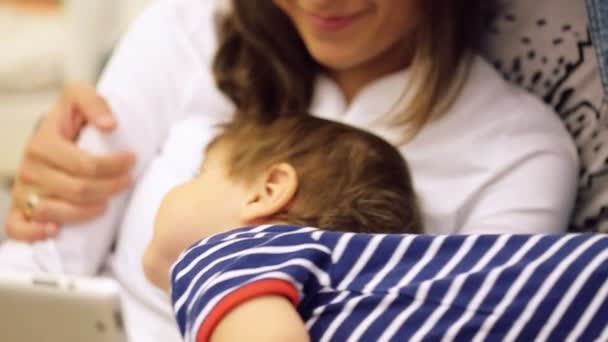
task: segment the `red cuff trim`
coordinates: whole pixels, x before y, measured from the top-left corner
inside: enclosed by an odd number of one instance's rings
[[[246,285],[229,294],[218,303],[201,325],[198,331],[196,341],[199,342],[208,342],[213,332],[222,319],[231,311],[241,304],[249,300],[266,295],[278,295],[283,296],[290,300],[295,307],[299,302],[299,292],[293,284],[285,280],[273,279],[264,279]]]

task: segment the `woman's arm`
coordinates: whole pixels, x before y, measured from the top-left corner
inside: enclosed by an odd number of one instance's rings
[[[459,233],[510,234],[553,234],[566,232],[576,196],[578,171],[576,163],[564,159],[563,156],[547,153],[529,157],[534,161],[523,159],[512,165],[510,170],[498,176],[481,191],[476,199],[478,203]]]
[[[511,234],[553,234],[565,232],[573,209],[577,193],[579,163],[576,149],[573,142],[560,121],[556,120],[552,113],[532,102],[529,106],[529,115],[519,115],[503,121],[500,132],[496,132],[497,139],[496,148],[486,161],[493,165],[493,174],[473,198],[469,211],[461,213],[467,218],[460,233]],[[525,104],[526,98],[521,98]]]
[[[139,19],[124,39],[107,68],[99,85],[99,92],[108,102],[115,114],[116,128],[111,134],[103,134],[93,129],[83,130],[79,140],[80,147],[93,153],[104,155],[110,151],[125,150],[131,151],[136,155],[135,178],[139,176],[156,153],[165,136],[171,123],[180,118],[177,99],[183,75],[173,70],[177,65],[185,67],[185,55],[195,58],[180,45],[181,39],[169,1],[161,1],[153,4]],[[90,223],[65,227],[58,237],[45,243],[34,245],[34,259],[48,261],[44,264],[62,265],[61,271],[70,273],[89,274],[96,272],[109,250],[116,233],[116,227],[125,207],[127,194],[110,201],[103,216]],[[70,164],[77,161],[78,156],[65,155],[58,163],[30,156],[37,163],[52,168],[58,176],[53,178],[38,177],[39,183],[34,186],[44,195],[48,189],[60,189],[50,196],[43,196],[34,213],[33,219],[62,223],[79,222],[77,214],[81,212],[90,198],[100,196],[91,185],[96,178],[70,169]],[[12,237],[21,237],[21,230],[27,230],[28,222],[18,215],[13,215],[13,220],[7,224]],[[54,145],[40,145],[38,155],[58,154]],[[81,201],[68,196],[71,188],[84,189]],[[75,209],[67,213],[56,209],[60,206],[70,206]],[[37,173],[43,167],[30,167],[31,173]],[[24,190],[31,184],[22,179]],[[61,130],[57,126],[54,134],[59,135]],[[107,201],[109,194],[100,200]],[[39,246],[47,246],[39,252]]]
[[[281,342],[305,342],[310,341],[308,333],[302,320],[291,302],[284,297],[278,296],[264,296],[247,301],[239,305],[225,316],[219,323],[213,332],[210,339],[211,342],[235,342],[239,341],[260,342],[272,341]]]
[[[104,259],[109,252],[110,246],[114,238],[119,219],[123,214],[129,192],[124,192],[111,199],[105,208],[105,213],[89,222],[66,226],[52,239],[32,243],[12,241],[0,247],[0,269],[38,271],[84,275],[94,275],[99,269]],[[116,150],[103,134],[91,128],[87,128],[83,131],[80,141],[81,146],[86,146],[87,151],[94,154],[105,154]]]
[[[58,103],[53,110],[42,119],[29,141],[13,191],[13,207],[6,223],[6,231],[10,238],[26,241],[41,240],[55,235],[58,229],[57,224],[50,221],[63,222],[68,218],[73,221],[84,221],[100,215],[108,198],[116,192],[124,190],[129,185],[129,172],[134,160],[132,153],[119,152],[109,155],[97,156],[78,148],[74,141],[80,135],[83,125],[87,123],[106,133],[115,129],[116,123],[110,108],[105,100],[99,96],[93,87],[83,83],[76,83],[66,87]],[[26,220],[21,210],[25,204],[29,185],[45,192],[44,196],[34,212],[35,220]]]

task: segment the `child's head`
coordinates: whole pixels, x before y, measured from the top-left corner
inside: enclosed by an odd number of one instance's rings
[[[317,227],[321,229],[376,233],[420,233],[422,228],[421,217],[407,166],[399,152],[387,142],[367,132],[338,123],[306,115],[278,118],[273,123],[260,123],[245,119],[237,119],[226,126],[222,134],[210,143],[199,175],[189,182],[177,187],[165,196],[156,220],[154,237],[151,243],[156,250],[163,250],[163,259],[174,261],[180,252],[202,237],[244,226],[274,223],[285,223]],[[154,258],[147,261],[152,264],[158,263]]]
[[[196,224],[215,230],[236,228],[241,226],[277,222],[318,227],[323,229],[378,233],[417,233],[421,231],[421,219],[407,165],[398,151],[388,143],[374,135],[353,127],[307,115],[281,118],[269,124],[262,124],[252,120],[237,120],[225,126],[223,133],[210,143],[199,175],[189,182],[177,188],[168,195],[164,202],[177,202],[174,224],[196,215]]]
[[[350,126],[306,115],[281,118],[270,124],[259,124],[250,120],[236,121],[225,127],[224,133],[212,143],[210,148],[212,155],[216,148],[223,151],[226,175],[232,181],[252,189],[253,197],[271,197],[272,186],[285,192],[284,197],[276,196],[278,206],[259,216],[251,223],[264,223],[277,221],[332,230],[344,230],[356,232],[391,233],[420,232],[421,227],[419,210],[406,163],[398,150],[385,141],[374,135]]]

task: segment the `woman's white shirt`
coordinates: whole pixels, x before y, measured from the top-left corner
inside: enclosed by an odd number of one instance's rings
[[[83,133],[80,143],[83,148],[100,153],[120,149],[134,150],[138,157],[135,173],[138,181],[134,191],[114,199],[105,215],[91,223],[65,228],[56,239],[32,245],[10,242],[0,247],[0,269],[40,270],[90,275],[101,272],[117,279],[123,288],[126,324],[132,341],[180,341],[172,316],[168,299],[145,280],[141,267],[141,255],[151,236],[155,213],[164,194],[174,186],[191,178],[197,170],[203,157],[204,146],[216,133],[216,124],[230,119],[235,107],[214,87],[211,65],[216,46],[214,24],[217,1],[182,0],[158,0],[143,14],[123,40],[100,82],[99,89],[109,101],[117,116],[119,127],[113,134],[103,135],[89,128]],[[576,150],[561,122],[553,112],[532,96],[507,84],[486,62],[479,58],[474,63],[462,94],[447,113],[427,126],[413,141],[399,147],[411,169],[416,190],[422,204],[427,232],[435,234],[460,233],[549,233],[565,231],[575,198],[578,163]],[[382,121],[382,117],[392,110],[408,83],[408,72],[404,71],[382,78],[363,89],[351,103],[347,104],[337,86],[327,78],[318,77],[311,113],[366,129],[398,144],[403,130]]]

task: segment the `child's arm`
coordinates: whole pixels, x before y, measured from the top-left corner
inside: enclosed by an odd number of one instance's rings
[[[210,340],[212,342],[232,342],[236,341],[261,342],[271,341],[282,342],[306,342],[310,341],[308,333],[302,320],[291,302],[286,297],[270,295],[249,300],[241,304],[227,314],[219,323],[212,333]]]
[[[216,235],[187,250],[173,266],[171,278],[171,295],[175,316],[181,333],[188,340],[220,342],[229,341],[272,341],[301,342],[310,341],[307,330],[296,308],[316,294],[315,288],[321,283],[327,283],[329,275],[323,271],[319,273],[299,264],[303,258],[314,265],[313,270],[324,269],[332,262],[330,251],[311,236],[316,229],[307,227],[283,226],[269,226],[247,227]]]

